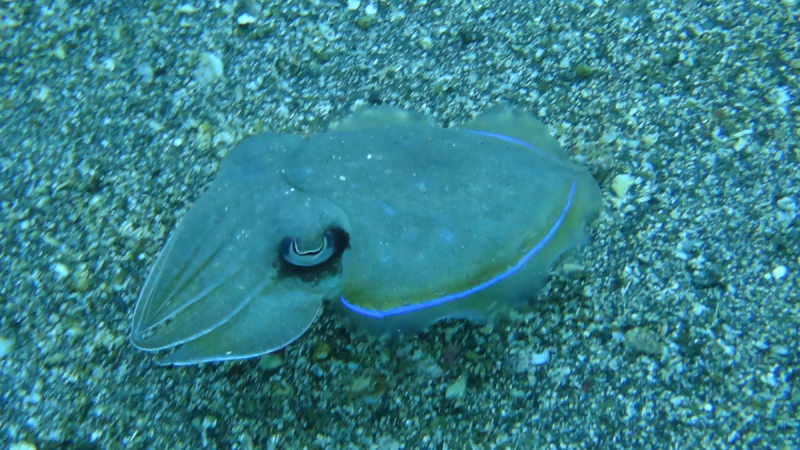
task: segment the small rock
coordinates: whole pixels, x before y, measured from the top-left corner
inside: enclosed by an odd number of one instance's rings
[[[190,4],[182,4],[177,7],[175,11],[179,14],[193,14],[197,12],[198,10],[199,9]]]
[[[373,383],[370,377],[366,376],[362,376],[357,378],[353,380],[350,390],[354,393],[359,393],[364,391],[369,388]]]
[[[401,446],[404,448],[405,446],[401,444],[401,442],[388,436],[384,436],[377,442],[378,450],[400,450]]]
[[[680,54],[677,50],[671,49],[666,49],[661,53],[662,64],[666,66],[671,66],[677,64],[680,60]]]
[[[658,336],[647,330],[634,328],[625,333],[625,342],[627,346],[641,353],[653,356],[657,356],[662,354],[664,349],[663,345],[659,341]]]
[[[612,189],[618,198],[624,198],[631,186],[635,183],[635,178],[628,174],[620,174],[615,176],[611,184]]]
[[[317,360],[321,360],[325,359],[329,356],[331,349],[331,345],[324,341],[318,341],[313,354],[313,358]]]
[[[395,22],[404,19],[406,16],[405,12],[392,5],[391,8],[390,20],[391,22]]]
[[[775,345],[770,349],[773,354],[781,356],[787,356],[789,353],[789,349],[787,346],[783,345]]]
[[[619,137],[619,132],[613,129],[603,133],[599,138],[599,142],[604,145],[613,144]],[[628,174],[623,176],[629,176]]]
[[[463,45],[469,45],[469,44],[483,40],[484,36],[482,34],[464,27],[463,27],[458,30],[458,35],[460,38]]]
[[[243,13],[237,17],[237,24],[241,26],[244,26],[249,25],[256,22],[257,18],[247,13]]]
[[[87,291],[90,287],[89,275],[86,270],[80,270],[73,273],[72,279],[73,283],[73,287],[75,291],[79,292],[83,292]]]
[[[777,205],[781,210],[786,211],[795,211],[797,208],[796,204],[791,197],[783,197],[777,201]]]
[[[0,358],[2,358],[9,354],[13,350],[14,341],[13,339],[2,337],[0,337]]]
[[[147,63],[142,63],[136,67],[136,71],[137,75],[141,78],[141,80],[144,84],[148,84],[152,82],[155,75],[155,71],[151,65]]]
[[[586,79],[591,77],[594,73],[596,71],[592,68],[584,64],[580,64],[576,67],[575,71],[576,75],[580,78]]]
[[[263,370],[274,370],[278,368],[282,365],[283,361],[281,356],[275,353],[272,353],[262,356],[259,362],[259,367]]]
[[[531,353],[530,365],[542,365],[549,361],[550,355],[549,349],[539,353]]]
[[[224,145],[229,145],[234,142],[235,138],[232,134],[226,131],[222,131],[214,135],[213,139],[213,143],[215,146]]]
[[[693,306],[692,311],[695,316],[698,316],[703,314],[708,308],[704,305],[700,303],[695,303]]]
[[[356,20],[356,26],[360,29],[365,31],[369,29],[372,25],[374,21],[374,18],[369,16],[362,16],[357,19]]]
[[[51,267],[55,275],[57,280],[62,280],[70,274],[70,270],[64,263],[57,262]]]
[[[445,395],[447,399],[462,399],[464,396],[466,388],[466,382],[467,378],[466,374],[461,374],[446,390]]]
[[[22,441],[24,442],[19,442],[10,444],[9,449],[10,450],[37,450],[37,448],[34,444],[26,442]]]
[[[583,274],[586,269],[585,266],[573,263],[564,263],[562,267],[562,271],[565,275],[576,276]]]
[[[431,49],[433,45],[433,43],[432,39],[428,36],[424,36],[419,38],[418,42],[421,48],[426,51]]]
[[[645,134],[641,137],[641,141],[645,146],[649,147],[653,146],[658,140],[659,136],[660,135],[657,132]]]
[[[694,285],[703,288],[710,288],[719,286],[723,277],[722,270],[714,264],[708,264],[708,266],[702,269],[693,272],[692,275],[691,280]]]
[[[221,78],[224,73],[224,66],[222,61],[219,56],[209,52],[206,52],[200,55],[198,64],[194,72],[195,78],[199,83],[203,84],[213,82]]]
[[[66,51],[66,47],[62,44],[60,44],[54,49],[53,53],[55,57],[62,61],[66,59],[67,55]]]
[[[444,372],[441,366],[437,364],[433,358],[429,356],[425,356],[425,358],[420,361],[417,366],[419,373],[423,375],[427,379],[435,379],[443,376]]]

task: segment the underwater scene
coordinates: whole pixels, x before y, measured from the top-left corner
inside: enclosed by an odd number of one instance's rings
[[[795,1],[457,0],[27,0],[0,1],[0,446],[10,449],[483,449],[800,448],[800,41],[800,3]]]

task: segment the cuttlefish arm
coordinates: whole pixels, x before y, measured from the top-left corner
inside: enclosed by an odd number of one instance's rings
[[[338,207],[323,198],[294,189],[281,175],[287,158],[303,147],[301,137],[275,134],[256,136],[243,141],[224,160],[214,181],[182,219],[157,260],[146,282],[134,312],[132,342],[137,348],[152,351],[181,346],[160,363],[176,365],[252,357],[281,348],[302,335],[319,313],[323,299],[337,297],[342,285],[342,257],[349,244],[349,222]]]

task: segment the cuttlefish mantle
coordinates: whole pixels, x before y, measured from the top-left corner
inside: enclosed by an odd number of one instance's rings
[[[282,348],[301,336],[318,316],[324,299],[332,300],[343,314],[375,333],[414,333],[445,317],[489,320],[529,299],[543,285],[550,265],[560,254],[588,240],[587,226],[601,211],[600,188],[585,168],[570,162],[544,125],[525,113],[509,107],[495,107],[455,130],[438,128],[425,116],[391,108],[367,108],[331,125],[326,132],[303,137],[286,134],[260,134],[244,140],[225,157],[213,182],[179,223],[155,263],[134,309],[132,343],[144,351],[178,348],[160,363],[178,365],[254,357]]]

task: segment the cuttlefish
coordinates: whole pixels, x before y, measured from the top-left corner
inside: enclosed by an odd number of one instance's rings
[[[278,350],[302,336],[319,314],[326,299],[356,324],[381,335],[415,333],[444,318],[491,320],[515,306],[526,304],[544,283],[550,266],[563,252],[588,241],[588,226],[598,215],[602,204],[598,185],[585,167],[572,163],[542,123],[520,110],[499,105],[458,128],[439,128],[427,116],[387,107],[364,109],[330,125],[328,131],[305,136],[265,133],[242,140],[221,162],[217,176],[180,221],[153,266],[134,309],[132,343],[147,352],[178,347],[159,363],[179,365],[254,357]]]

